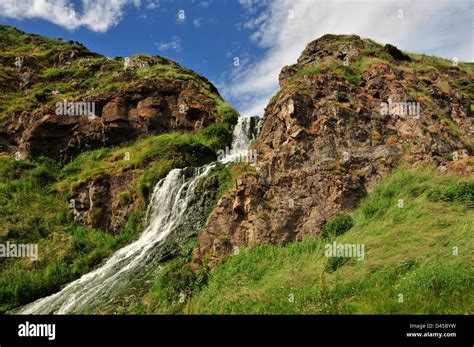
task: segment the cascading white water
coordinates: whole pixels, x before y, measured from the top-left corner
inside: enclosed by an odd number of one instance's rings
[[[207,176],[216,163],[212,163],[200,168],[174,169],[155,186],[152,197],[147,210],[147,226],[137,240],[117,251],[101,266],[95,270],[68,284],[59,292],[26,305],[11,312],[17,314],[49,314],[53,313],[62,314],[89,312],[112,301],[117,294],[127,286],[134,277],[142,271],[152,262],[159,252],[160,246],[165,242],[167,236],[183,224],[190,205],[196,196],[196,186],[201,179]],[[234,129],[234,135],[232,147],[235,153],[245,150],[250,142],[250,122],[249,117],[241,117]],[[186,174],[191,170],[192,176]]]
[[[252,161],[251,155],[248,150],[251,142],[254,138],[255,134],[252,128],[256,126],[254,122],[255,117],[243,116],[239,117],[238,121],[233,131],[233,140],[230,152],[225,154],[219,161],[222,163],[227,163],[235,161],[241,161],[245,160]]]
[[[247,150],[249,146],[252,139],[251,136],[251,124],[252,118],[244,116],[239,118],[237,124],[234,128],[233,133],[233,137],[232,150],[237,153],[242,152]]]
[[[111,256],[104,265],[69,284],[56,294],[40,299],[23,307],[14,313],[27,314],[42,314],[55,313],[64,314],[83,311],[85,309],[90,309],[111,299],[115,293],[125,286],[134,274],[152,261],[159,244],[174,230],[180,225],[189,203],[193,199],[196,186],[199,180],[207,175],[214,164],[211,164],[195,170],[194,175],[186,181],[184,169],[174,169],[156,185],[147,212],[147,227],[136,241],[124,247]]]

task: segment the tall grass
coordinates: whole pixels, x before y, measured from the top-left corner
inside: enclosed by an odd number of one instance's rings
[[[474,259],[472,252],[474,244],[474,210],[467,205],[454,202],[433,201],[429,196],[439,189],[454,186],[472,187],[472,178],[467,180],[448,175],[443,177],[433,170],[420,168],[412,170],[399,170],[376,186],[369,195],[351,215],[354,225],[342,235],[336,236],[330,242],[364,244],[365,256],[363,262],[353,258],[338,258],[324,257],[325,245],[328,241],[315,236],[283,246],[264,244],[244,249],[216,267],[210,274],[207,285],[181,306],[181,312],[191,313],[296,314],[310,313],[349,314],[407,314],[415,313],[460,314],[473,313],[474,301],[473,289]],[[155,312],[162,312],[164,307],[154,307]]]
[[[133,214],[117,235],[97,230],[85,229],[71,224],[67,195],[58,191],[55,187],[57,181],[62,174],[57,164],[48,158],[41,158],[35,163],[18,161],[11,157],[0,157],[0,242],[38,244],[38,261],[33,261],[27,258],[0,258],[0,313],[56,291],[64,284],[96,267],[100,262],[114,251],[133,239],[141,229],[143,213]]]
[[[171,133],[147,138],[121,148],[105,148],[82,153],[65,167],[59,167],[52,159],[40,158],[34,163],[18,161],[11,157],[0,157],[0,240],[21,243],[39,243],[40,261],[34,262],[27,259],[10,259],[0,258],[0,312],[7,310],[58,290],[60,286],[98,266],[100,262],[114,251],[136,237],[141,229],[144,214],[140,211],[132,215],[116,235],[97,230],[85,229],[71,224],[71,213],[67,199],[77,186],[88,181],[130,170],[134,176],[133,184],[122,198],[127,199],[136,192],[147,203],[154,185],[172,169],[189,166],[201,166],[216,159],[216,151],[230,144],[232,125],[226,122],[213,125],[196,133]],[[226,166],[216,172],[221,186],[229,186],[228,181],[235,179],[236,172],[226,175]]]

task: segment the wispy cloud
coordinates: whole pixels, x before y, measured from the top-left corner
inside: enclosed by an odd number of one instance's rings
[[[170,50],[181,51],[182,47],[181,46],[181,38],[177,36],[173,36],[171,41],[169,42],[164,42],[156,43],[156,45],[159,51],[165,51]]]
[[[193,3],[197,3],[198,6],[202,8],[207,8],[212,4],[212,0],[193,0]]]
[[[159,0],[148,0],[146,6],[144,6],[148,9],[156,9],[160,7],[160,5]]]
[[[294,64],[307,43],[327,33],[340,34],[355,34],[373,39],[381,43],[392,43],[405,50],[470,61],[474,60],[472,48],[474,44],[472,30],[473,2],[469,0],[424,0],[416,1],[322,0],[288,0],[272,1],[238,0],[247,11],[247,19],[242,28],[249,29],[249,36],[258,46],[266,49],[266,54],[258,61],[248,64],[236,74],[231,74],[221,93],[235,103],[243,114],[263,114],[263,109],[269,99],[278,89],[278,75],[284,65]],[[403,10],[403,20],[399,15]]]
[[[98,32],[105,32],[120,22],[122,18],[124,8],[128,5],[134,5],[138,8],[141,4],[141,0],[110,0],[106,1],[86,0],[82,0],[82,13],[78,13],[72,1],[66,0],[0,0],[0,17],[19,19],[24,19],[39,18],[53,23],[71,30],[84,26],[93,31]]]

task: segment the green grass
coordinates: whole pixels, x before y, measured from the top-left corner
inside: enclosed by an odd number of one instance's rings
[[[7,26],[0,25],[0,58],[6,62],[0,66],[0,85],[2,92],[0,99],[0,119],[14,111],[18,111],[39,109],[45,102],[52,103],[63,99],[73,100],[77,98],[92,95],[101,92],[112,92],[120,90],[143,79],[152,79],[157,82],[176,81],[189,81],[193,83],[202,101],[210,105],[217,114],[233,110],[229,105],[226,111],[223,107],[223,101],[209,81],[191,70],[183,67],[176,63],[159,57],[153,57],[141,56],[151,62],[151,67],[130,71],[124,71],[124,58],[109,59],[94,53],[82,46],[65,41],[28,34]],[[33,71],[35,78],[30,81],[27,93],[19,89],[17,80],[18,72],[17,68],[14,64],[17,57],[22,58]],[[61,55],[68,58],[58,66],[51,67],[51,60]],[[41,102],[36,101],[36,96],[42,96]],[[52,90],[58,91],[52,96]]]
[[[126,225],[123,225],[118,234],[113,234],[91,229],[86,229],[73,225],[70,221],[70,210],[68,206],[67,195],[56,190],[55,185],[61,174],[60,168],[52,160],[41,158],[35,163],[29,163],[8,157],[0,157],[0,242],[38,244],[39,259],[35,261],[23,258],[0,258],[0,313],[59,290],[60,286],[91,270],[114,251],[132,240],[141,229],[143,214],[139,212],[131,216]]]
[[[363,56],[354,62],[349,62],[349,66],[345,66],[341,63],[331,62],[325,62],[304,68],[296,72],[287,83],[284,87],[299,88],[307,89],[309,87],[301,85],[301,81],[305,76],[309,76],[321,73],[322,70],[328,68],[342,76],[350,83],[356,85],[360,84],[360,75],[373,65],[380,62],[384,62],[385,61],[377,57],[367,56]]]
[[[460,131],[458,125],[452,120],[450,116],[446,115],[446,113],[439,109],[436,112],[436,114],[442,123],[446,124],[449,129],[450,132],[453,136],[458,137],[460,136]]]
[[[178,167],[201,166],[216,159],[217,150],[230,145],[232,128],[230,123],[217,123],[196,133],[171,133],[147,138],[121,148],[104,148],[83,153],[63,168],[48,158],[40,158],[34,163],[16,160],[11,156],[0,157],[0,240],[21,243],[38,243],[40,258],[36,263],[28,259],[14,259],[0,258],[0,313],[56,291],[64,284],[91,270],[114,251],[136,237],[141,229],[143,214],[138,210],[116,234],[73,226],[68,200],[74,189],[85,182],[131,170],[135,178],[134,183],[119,198],[125,201],[138,197],[143,199],[140,205],[144,211],[154,185],[171,170]],[[229,187],[239,170],[228,173],[229,168],[223,166],[216,174],[223,187]]]
[[[358,86],[361,80],[361,75],[374,64],[381,63],[389,64],[392,68],[421,76],[432,71],[437,71],[444,78],[439,82],[447,86],[447,80],[443,79],[450,73],[457,70],[472,76],[474,73],[474,63],[459,62],[455,68],[453,65],[453,61],[428,55],[403,52],[409,56],[411,60],[401,62],[397,61],[384,50],[384,46],[377,43],[369,39],[363,39],[365,45],[353,59],[348,61],[348,66],[344,65],[342,60],[333,61],[329,60],[310,66],[303,68],[298,71],[282,86],[282,90],[289,88],[296,89],[300,92],[307,93],[311,91],[310,87],[302,83],[303,77],[323,73],[328,73],[327,68],[345,78],[348,83]],[[327,51],[340,51],[343,44],[351,46],[354,38],[349,35],[343,36],[325,35],[324,40],[324,46]],[[455,81],[456,86],[460,88],[462,93],[468,98],[473,99],[473,86],[472,79],[466,79],[468,76],[464,79],[460,79]],[[419,83],[419,88],[423,89],[418,91],[411,89],[409,94],[413,97],[427,96],[429,91],[424,89],[423,84]]]
[[[136,76],[140,78],[148,78],[153,77],[173,79],[188,80],[195,80],[195,74],[189,70],[183,69],[177,66],[156,64],[148,68],[143,68],[136,71]]]
[[[468,182],[461,182],[451,183],[446,186],[440,188],[434,189],[429,192],[428,196],[431,200],[436,201],[442,201],[456,203],[466,204],[469,206],[474,207],[474,181]]]
[[[188,257],[186,258],[177,258],[167,262],[155,280],[154,288],[152,289],[154,294],[152,299],[153,305],[163,313],[173,314],[180,313],[186,303],[186,299],[199,292],[207,283],[209,274],[209,270],[206,266],[202,266],[199,270],[195,272],[191,270],[188,264],[191,259]]]
[[[380,183],[351,215],[354,223],[350,230],[332,240],[341,243],[365,244],[365,256],[363,262],[353,258],[333,258],[323,256],[327,241],[314,236],[282,246],[264,244],[244,249],[219,265],[210,274],[206,284],[202,289],[189,291],[191,297],[179,306],[174,302],[174,310],[187,313],[278,314],[328,313],[333,314],[409,314],[413,313],[434,314],[472,314],[474,305],[473,277],[474,259],[472,252],[474,244],[474,211],[463,203],[433,201],[432,195],[441,188],[445,188],[452,201],[472,194],[472,179],[463,180],[454,176],[442,176],[430,169],[399,170]],[[150,312],[165,312],[170,308],[161,302],[161,306],[149,305]],[[398,207],[401,198],[403,208]]]
[[[131,170],[137,179],[131,190],[137,192],[144,198],[146,204],[151,191],[156,183],[174,168],[182,168],[188,166],[198,167],[216,160],[218,150],[230,145],[232,138],[232,129],[230,123],[216,123],[196,133],[170,133],[157,136],[152,136],[134,143],[129,146],[112,149],[105,148],[82,153],[69,164],[64,167],[61,172],[61,179],[57,184],[57,190],[70,193],[76,187],[88,181],[116,173]]]
[[[250,173],[255,172],[255,167],[246,163],[239,164],[238,163],[230,165],[223,165],[221,170],[218,172],[219,188],[218,197],[222,196],[228,191],[235,186],[237,179],[241,176],[246,173]]]
[[[323,227],[321,231],[321,237],[325,239],[338,236],[343,234],[350,229],[353,225],[353,221],[351,216],[347,214],[339,214],[332,217]]]
[[[239,115],[236,110],[232,108],[232,106],[225,102],[219,99],[217,99],[217,104],[216,108],[217,112],[220,116],[223,123],[226,123],[231,125],[235,125],[237,122]]]
[[[292,81],[296,81],[301,79],[302,78],[307,75],[311,75],[318,74],[324,66],[324,64],[318,64],[320,65],[316,65],[312,66],[302,69],[295,73],[292,77]]]

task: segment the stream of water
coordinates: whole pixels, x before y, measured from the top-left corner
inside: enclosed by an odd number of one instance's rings
[[[93,271],[70,283],[57,293],[35,301],[11,312],[17,314],[62,314],[91,312],[114,299],[116,295],[125,289],[135,277],[154,261],[167,237],[184,223],[190,205],[195,199],[197,185],[200,180],[207,176],[216,164],[212,163],[199,168],[174,169],[155,186],[147,211],[146,227],[137,240],[118,250],[102,265]],[[246,151],[253,136],[251,132],[251,125],[252,119],[248,117],[240,117],[233,131],[232,156],[222,161],[227,162]]]

